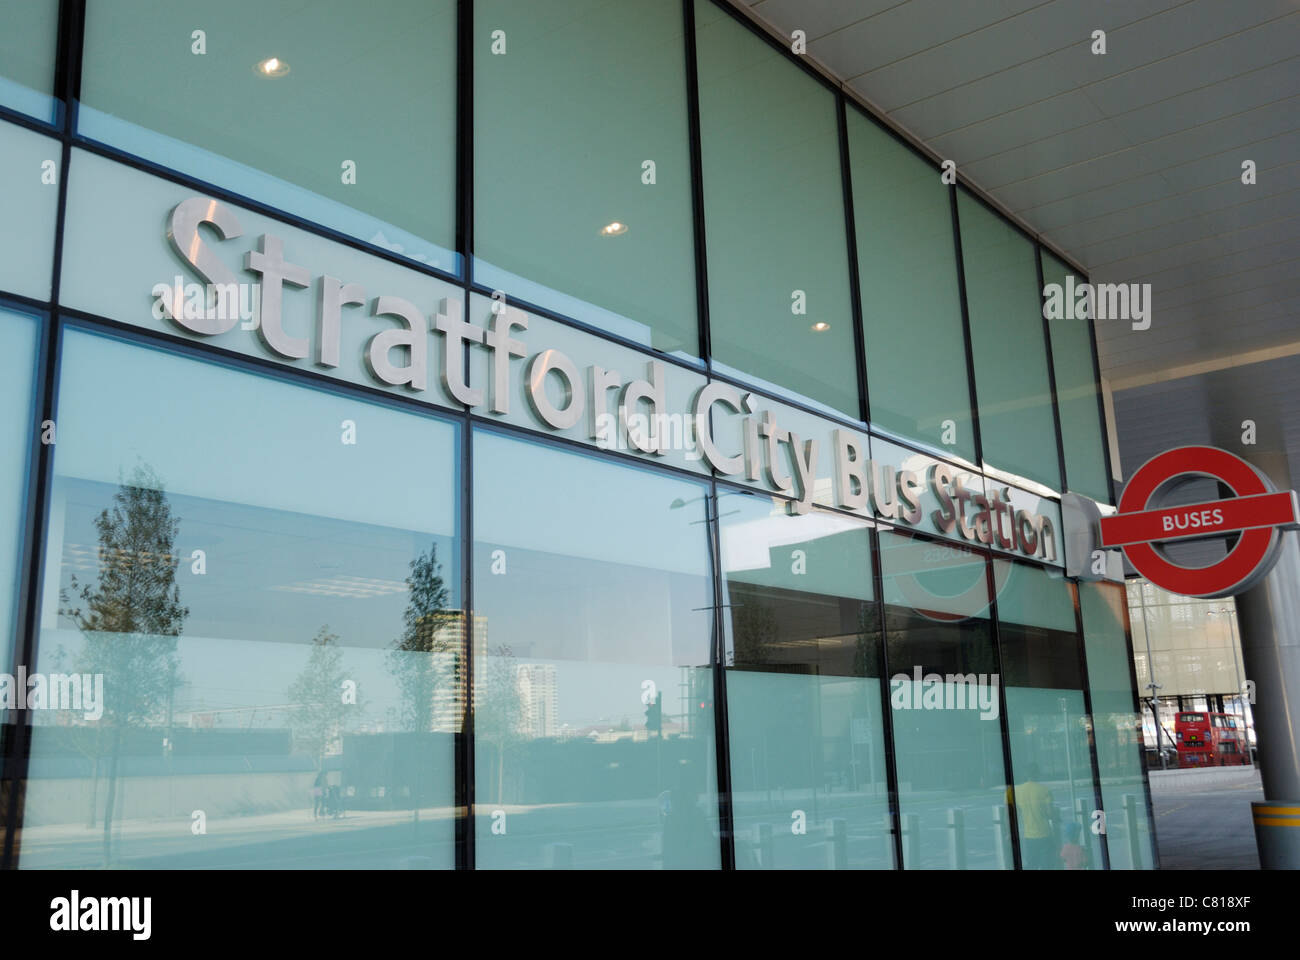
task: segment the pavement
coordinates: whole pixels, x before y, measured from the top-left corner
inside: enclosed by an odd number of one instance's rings
[[[1154,771],[1149,774],[1155,818],[1155,828],[1161,868],[1165,870],[1259,870],[1250,803],[1265,800],[1257,767],[1221,768]]]

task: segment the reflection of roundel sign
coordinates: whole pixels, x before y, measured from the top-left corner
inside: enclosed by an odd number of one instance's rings
[[[904,600],[915,612],[928,619],[940,622],[957,622],[985,614],[989,605],[989,588],[982,556],[942,543],[911,539],[888,547],[887,575]],[[1000,594],[1010,574],[1011,563],[994,563],[994,595]],[[947,591],[938,594],[926,583],[932,575],[941,571],[948,571]]]
[[[1277,558],[1282,530],[1298,528],[1299,511],[1295,492],[1276,492],[1267,478],[1244,460],[1224,450],[1203,446],[1174,448],[1151,459],[1132,475],[1121,497],[1118,515],[1101,519],[1101,546],[1122,548],[1133,567],[1153,584],[1183,596],[1209,598],[1233,595],[1251,587],[1268,573]],[[1171,561],[1158,546],[1159,542],[1220,536],[1240,532],[1239,539],[1223,559],[1207,567],[1184,567]],[[1213,479],[1231,489],[1235,497],[1192,505],[1161,508],[1157,502],[1176,485],[1198,477]]]

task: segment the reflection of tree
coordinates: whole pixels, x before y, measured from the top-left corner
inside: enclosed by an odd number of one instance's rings
[[[503,782],[506,755],[522,740],[522,708],[520,702],[517,671],[512,648],[503,645],[490,652],[486,659],[487,673],[475,703],[475,741],[493,743],[497,754],[496,802],[503,802]]]
[[[404,629],[388,655],[388,664],[399,686],[401,701],[401,722],[405,729],[421,734],[430,732],[434,725],[437,693],[445,678],[458,690],[460,682],[459,634],[454,628],[461,620],[460,612],[449,608],[450,594],[441,573],[435,542],[426,553],[421,553],[411,561],[407,578],[408,602],[403,615]],[[413,801],[414,818],[418,823],[421,794],[421,758],[417,758],[415,766],[416,780]],[[447,662],[450,653],[450,671]]]
[[[855,640],[853,671],[852,675],[858,677],[868,677],[876,675],[879,669],[879,652],[881,631],[877,607],[873,604],[864,602],[859,605],[857,632]]]
[[[306,745],[317,769],[322,769],[327,744],[344,727],[348,711],[343,699],[343,684],[345,677],[342,665],[342,651],[338,645],[339,637],[329,631],[328,626],[322,626],[314,638],[304,669],[288,689],[288,698],[294,706],[289,717],[295,740]]]
[[[770,649],[777,641],[777,619],[772,605],[759,602],[756,596],[746,597],[744,605],[732,605],[732,616],[734,658],[733,665],[754,665],[768,662]]]
[[[117,795],[117,777],[125,728],[145,725],[159,716],[177,680],[176,642],[189,611],[180,604],[174,549],[180,519],[173,517],[160,479],[147,465],[138,465],[113,497],[111,508],[105,508],[94,521],[98,536],[98,567],[96,583],[81,585],[72,576],[70,588],[85,605],[61,611],[74,621],[87,640],[80,657],[79,671],[104,676],[104,708],[100,732],[111,730],[111,754],[104,816],[103,845],[105,866],[111,862],[111,829]]]
[[[437,545],[433,543],[427,553],[422,553],[411,561],[407,578],[408,602],[403,615],[404,629],[388,657],[390,668],[395,675],[401,692],[403,725],[408,730],[426,732],[432,729],[435,709],[434,697],[446,671],[445,658],[436,655],[457,652],[459,636],[453,629],[460,619],[460,611],[448,609],[449,592],[441,575],[441,565],[437,558]],[[458,681],[458,668],[453,667],[452,681]]]

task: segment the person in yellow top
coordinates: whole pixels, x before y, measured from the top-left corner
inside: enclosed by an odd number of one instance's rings
[[[1060,867],[1055,832],[1056,809],[1049,790],[1037,781],[1040,774],[1038,766],[1032,763],[1026,767],[1026,781],[1007,790],[1007,801],[1015,807],[1021,839],[1022,864],[1025,869],[1053,869]]]

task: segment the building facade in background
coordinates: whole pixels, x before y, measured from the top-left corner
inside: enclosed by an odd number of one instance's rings
[[[1233,598],[1206,600],[1174,595],[1140,578],[1126,581],[1138,686],[1147,707],[1143,717],[1144,741],[1149,751],[1176,749],[1176,717],[1185,710],[1234,715],[1249,745],[1255,741],[1251,712],[1252,690],[1245,675]],[[1157,731],[1150,705],[1154,696],[1161,728]]]
[[[1066,578],[1060,497],[1066,491],[1113,503],[1091,322],[1043,318],[1041,290],[1075,271],[732,10],[709,0],[621,3],[500,1],[283,4],[4,2],[0,51],[0,386],[9,415],[0,428],[0,612],[10,675],[43,677],[79,703],[4,701],[4,862],[8,867],[1056,868],[1073,822],[1094,868],[1151,868],[1154,850],[1124,585]]]

